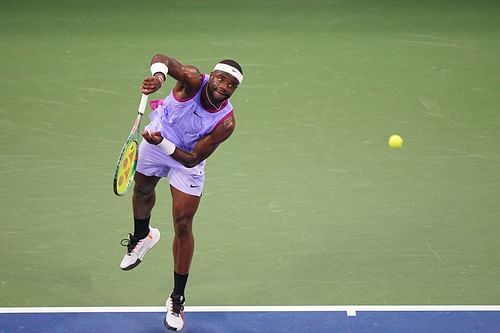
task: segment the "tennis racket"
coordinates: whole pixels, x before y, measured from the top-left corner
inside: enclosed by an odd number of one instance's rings
[[[126,141],[121,150],[116,167],[113,183],[113,190],[116,195],[121,196],[125,195],[129,188],[132,182],[136,169],[138,157],[138,148],[140,124],[146,108],[148,99],[147,95],[143,94],[138,109],[138,113],[130,133]]]

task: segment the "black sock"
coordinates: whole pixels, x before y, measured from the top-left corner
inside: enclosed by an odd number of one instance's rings
[[[184,294],[187,281],[188,277],[188,274],[184,275],[179,274],[174,271],[174,289],[172,293],[172,295],[179,295],[184,297]]]
[[[149,233],[149,227],[150,217],[148,217],[144,219],[140,219],[134,218],[134,236],[138,238],[138,239],[142,239],[146,237]]]

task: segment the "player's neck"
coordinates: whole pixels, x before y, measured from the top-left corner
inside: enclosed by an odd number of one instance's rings
[[[218,111],[222,108],[224,104],[224,100],[223,100],[218,103],[211,100],[208,91],[208,83],[207,83],[204,88],[204,92],[202,95],[202,101],[204,105],[204,107],[208,110],[214,111]]]

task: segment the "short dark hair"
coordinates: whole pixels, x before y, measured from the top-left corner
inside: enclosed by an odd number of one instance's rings
[[[226,59],[219,62],[220,63],[221,63],[229,65],[239,70],[242,75],[243,75],[243,71],[241,67],[236,61],[230,59]]]

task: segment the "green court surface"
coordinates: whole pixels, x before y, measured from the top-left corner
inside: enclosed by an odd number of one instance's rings
[[[339,0],[335,1],[50,1],[20,0],[0,2],[0,123],[2,143],[0,150],[0,306],[75,306],[162,305],[172,285],[170,194],[166,182],[162,182],[151,224],[162,230],[162,241],[136,270],[123,273],[118,266],[125,250],[119,243],[132,229],[131,196],[117,198],[111,188],[116,159],[134,119],[140,97],[139,85],[148,72],[152,54],[167,53],[208,73],[218,60],[231,57],[241,62],[246,79],[232,99],[237,119],[237,131],[208,161],[205,192],[195,223],[197,246],[186,296],[190,305],[209,305],[500,304],[500,2],[492,1]],[[396,133],[405,138],[403,149],[391,150],[386,143],[389,136]],[[171,83],[152,97],[159,98],[167,95]]]

